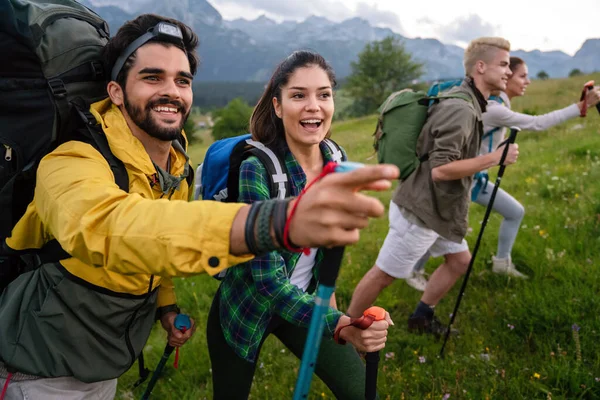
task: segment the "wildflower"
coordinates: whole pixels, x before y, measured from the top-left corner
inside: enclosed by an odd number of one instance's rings
[[[580,197],[578,193],[576,193],[574,197],[575,197],[575,199],[579,198]]]
[[[425,363],[426,362],[426,358],[423,356],[419,356],[419,359],[418,359],[421,364]]]
[[[412,352],[416,355],[418,354],[418,351],[416,350]]]
[[[533,378],[538,379],[540,379],[541,375],[540,374],[536,372],[536,373],[533,374]]]
[[[326,396],[326,395],[323,391],[321,394],[321,397],[325,398]]]
[[[443,396],[442,400],[448,400],[450,398],[450,394],[448,393],[447,393]]]
[[[595,381],[598,382],[600,382],[600,377],[595,377]]]
[[[385,353],[385,358],[388,359],[393,359],[395,357],[395,353],[393,352],[389,352]]]
[[[525,181],[527,184],[531,184],[535,182],[535,179],[532,177],[527,177],[525,180]]]
[[[544,237],[545,234],[546,236],[546,231],[542,229],[540,230],[539,231],[539,235],[543,237]]]
[[[515,328],[514,325],[510,324],[507,324],[507,327],[511,330],[513,330]]]

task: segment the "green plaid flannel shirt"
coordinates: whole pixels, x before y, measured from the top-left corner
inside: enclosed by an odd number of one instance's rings
[[[239,356],[251,362],[256,360],[262,339],[273,315],[278,315],[290,323],[308,328],[314,304],[314,293],[304,292],[289,281],[301,254],[283,250],[269,253],[229,269],[220,287],[220,322],[225,339]],[[269,199],[270,195],[267,171],[258,158],[253,155],[241,163],[240,172],[238,201],[246,203]],[[297,196],[306,185],[306,175],[290,151],[285,148],[285,162],[290,178],[291,196]],[[323,335],[333,336],[335,328],[342,313],[330,307],[326,315],[326,328]],[[333,160],[328,147],[322,142],[320,147],[325,163]],[[313,282],[319,264],[323,257],[322,249],[318,249],[313,270]]]

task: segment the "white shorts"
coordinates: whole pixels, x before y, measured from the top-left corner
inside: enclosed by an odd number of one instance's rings
[[[405,279],[412,275],[413,268],[419,259],[428,251],[432,257],[458,253],[469,250],[468,245],[464,238],[460,244],[444,238],[434,231],[418,223],[416,217],[406,210],[402,210],[391,200],[389,210],[389,230],[375,264],[383,271],[394,278]]]

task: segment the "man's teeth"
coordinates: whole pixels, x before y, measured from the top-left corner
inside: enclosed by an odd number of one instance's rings
[[[154,107],[154,110],[158,112],[170,112],[175,113],[179,110],[177,108],[162,106],[157,106],[159,107]]]

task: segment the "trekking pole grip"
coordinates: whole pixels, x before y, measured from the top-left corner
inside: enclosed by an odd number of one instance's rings
[[[600,115],[600,103],[597,103],[595,106],[595,107]],[[587,86],[587,90],[589,91],[593,90],[594,87],[593,84]]]
[[[504,141],[505,146],[503,150],[499,165],[501,166],[498,173],[498,177],[502,178],[506,166],[504,163],[508,154],[509,146],[510,144],[514,144],[516,140],[517,134],[520,130],[520,128],[514,126],[510,128],[510,134],[507,140]]]

